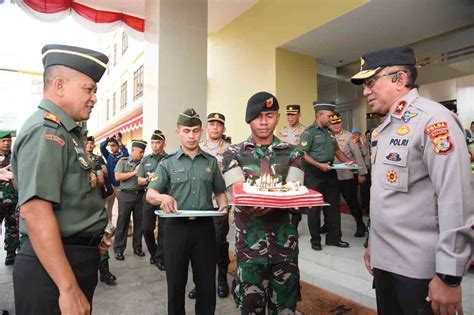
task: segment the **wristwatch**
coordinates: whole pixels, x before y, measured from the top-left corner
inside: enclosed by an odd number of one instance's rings
[[[435,274],[447,285],[451,287],[456,287],[460,285],[462,281],[462,277],[458,276],[454,276],[438,273]]]

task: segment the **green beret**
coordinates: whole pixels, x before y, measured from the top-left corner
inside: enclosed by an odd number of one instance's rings
[[[4,130],[0,130],[0,139],[9,138],[11,138],[11,131]]]
[[[108,58],[107,56],[99,52],[93,50],[72,46],[51,44],[53,45],[47,45],[42,48],[42,58],[44,69],[46,69],[51,66],[60,65],[68,67],[80,72],[92,78],[95,82],[99,82],[99,81],[107,68]]]
[[[135,147],[140,148],[144,150],[146,149],[147,143],[146,141],[135,139],[133,139],[132,142],[132,148]]]
[[[207,117],[207,122],[217,121],[223,123],[221,124],[225,124],[225,116],[223,114],[219,113],[210,113]]]
[[[258,92],[251,97],[248,101],[247,105],[245,121],[249,123],[256,118],[261,112],[270,111],[279,111],[279,106],[278,101],[275,96],[267,92]]]
[[[177,121],[177,125],[185,126],[187,127],[202,126],[202,122],[198,113],[192,108],[189,108],[179,114]]]
[[[315,112],[317,112],[321,110],[334,111],[335,111],[335,105],[330,103],[331,102],[315,101],[314,100],[313,105]]]
[[[161,140],[165,141],[165,137],[162,131],[158,130],[155,130],[152,135],[151,138],[151,140]]]

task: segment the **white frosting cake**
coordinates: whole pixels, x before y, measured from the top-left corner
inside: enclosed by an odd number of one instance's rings
[[[243,189],[246,193],[251,194],[255,194],[273,196],[294,196],[307,194],[309,192],[307,188],[301,185],[299,181],[295,182],[288,182],[284,184],[278,183],[276,178],[272,178],[264,174],[263,176],[251,183],[247,182],[243,184]]]

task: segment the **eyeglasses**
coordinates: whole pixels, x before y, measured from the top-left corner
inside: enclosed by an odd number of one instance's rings
[[[405,72],[406,74],[406,71],[402,70],[397,70],[392,72],[380,75],[377,75],[365,80],[362,85],[363,85],[364,88],[368,88],[370,89],[374,86],[376,81],[380,78],[386,76],[388,76],[396,74],[399,72]]]

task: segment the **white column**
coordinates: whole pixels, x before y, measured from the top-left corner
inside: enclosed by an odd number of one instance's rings
[[[176,124],[178,114],[188,107],[193,107],[201,116],[204,122],[207,111],[207,23],[208,9],[207,0],[195,0],[191,1],[177,0],[147,0],[146,5],[145,54],[144,100],[143,111],[144,117],[143,138],[147,140],[155,128],[163,131],[167,139],[167,151],[172,152],[178,148],[178,142],[175,136]]]

